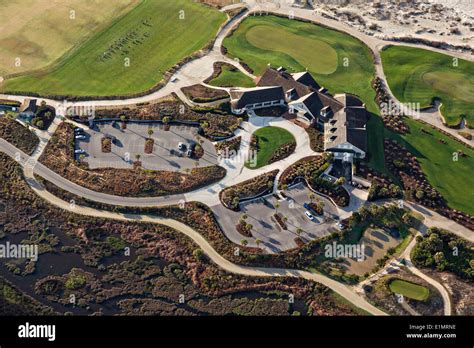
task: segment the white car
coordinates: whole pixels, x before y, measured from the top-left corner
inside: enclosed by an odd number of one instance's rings
[[[175,76],[173,76],[170,81],[173,83],[174,83],[179,79]]]
[[[186,151],[186,145],[183,143],[181,141],[178,145],[178,149],[183,152]]]
[[[338,225],[337,223],[337,227],[339,230],[343,230],[344,228],[344,227],[340,222]]]
[[[77,149],[76,151],[75,149],[75,154],[85,154],[85,150],[81,149]]]
[[[86,136],[84,135],[76,135],[75,139],[78,140],[85,140],[86,138]]]
[[[306,211],[305,214],[308,219],[312,221],[316,220],[315,219],[313,215],[308,211]]]

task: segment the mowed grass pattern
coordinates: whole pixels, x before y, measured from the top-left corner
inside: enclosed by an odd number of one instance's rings
[[[86,43],[71,56],[66,58],[53,70],[8,80],[0,87],[2,91],[33,92],[48,95],[101,96],[126,95],[145,91],[156,85],[163,77],[164,73],[181,60],[202,48],[214,38],[220,26],[226,19],[225,15],[217,10],[188,0],[144,0],[141,4]],[[100,59],[106,51],[109,55],[106,60]],[[133,33],[137,34],[133,38],[126,40]],[[121,42],[120,48],[113,46]]]
[[[416,300],[421,301],[427,300],[430,294],[429,289],[423,286],[402,280],[396,279],[390,282],[389,286],[390,290],[394,293],[403,295],[405,297]]]
[[[474,216],[474,176],[472,171],[474,167],[474,151],[461,143],[424,124],[409,118],[405,119],[410,128],[410,133],[402,136],[387,131],[386,136],[395,139],[403,145],[417,157],[423,170],[426,175],[428,180],[443,196],[451,208],[463,211]],[[468,156],[464,157],[459,156],[456,161],[453,154],[458,151],[462,151]],[[421,129],[425,129],[429,134],[421,131]],[[440,140],[444,141],[446,144],[441,143]]]
[[[274,152],[280,147],[285,144],[295,142],[294,136],[288,131],[279,127],[275,127],[269,126],[258,129],[254,134],[258,140],[258,150],[256,156],[256,166],[253,166],[250,161],[245,165],[249,168],[256,169],[267,165]]]
[[[28,71],[45,67],[52,63],[66,53],[78,47],[94,34],[108,27],[114,20],[127,13],[140,3],[140,0],[63,0],[59,1],[43,0],[0,0],[0,76],[22,73]],[[16,58],[20,58],[20,65],[16,64]]]
[[[385,73],[392,92],[401,102],[414,103],[420,103],[421,107],[426,107],[430,106],[434,98],[440,99],[443,104],[441,111],[448,125],[458,125],[463,115],[469,124],[474,126],[474,62],[454,58],[450,56],[418,48],[401,46],[392,46],[383,50],[381,54]]]
[[[253,87],[256,85],[251,78],[247,76],[236,68],[228,66],[227,64],[222,67],[221,73],[216,78],[209,82],[210,85],[221,87]]]
[[[233,34],[224,40],[224,45],[227,49],[230,56],[239,58],[253,69],[256,75],[262,74],[269,63],[274,67],[283,66],[293,72],[309,70],[320,85],[324,86],[332,93],[352,93],[359,96],[368,105],[368,109],[372,112],[377,112],[378,109],[374,101],[375,93],[371,86],[375,71],[372,57],[368,48],[361,42],[346,34],[310,23],[273,16],[256,16],[245,19]]]

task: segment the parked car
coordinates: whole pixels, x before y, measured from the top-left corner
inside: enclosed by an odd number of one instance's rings
[[[75,149],[75,154],[85,154],[85,150],[81,149],[77,149],[76,151]]]
[[[173,83],[174,83],[179,79],[175,76],[173,76],[170,81]]]
[[[344,228],[344,224],[343,226],[340,222],[338,225],[337,223],[337,227],[339,230],[343,230]]]
[[[181,142],[178,144],[178,149],[183,152],[186,151],[186,147],[187,148],[185,144]]]
[[[189,148],[186,153],[186,154],[188,158],[192,158],[193,157],[193,153],[194,153],[192,149],[190,148]]]
[[[86,136],[82,134],[78,134],[80,135],[76,135],[75,138],[77,140],[85,140],[86,138]]]
[[[306,211],[305,214],[308,219],[312,221],[315,221],[315,219],[313,215],[308,211]]]
[[[74,132],[76,135],[83,134],[84,130],[82,128],[76,127],[74,130]]]

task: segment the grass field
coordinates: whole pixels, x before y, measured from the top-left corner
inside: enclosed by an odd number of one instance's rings
[[[254,87],[255,84],[251,78],[247,76],[236,68],[231,67],[227,65],[223,65],[220,75],[208,83],[211,85],[221,87]]]
[[[430,293],[429,289],[423,286],[419,285],[409,282],[398,279],[395,279],[390,282],[389,286],[390,290],[394,293],[403,295],[405,297],[416,300],[420,301],[424,301],[428,298]]]
[[[381,52],[385,73],[391,89],[395,96],[402,102],[419,102],[422,107],[428,107],[432,102],[433,98],[439,98],[443,105],[441,110],[446,121],[450,125],[459,125],[462,115],[470,125],[474,126],[474,62],[459,60],[456,67],[453,57],[430,51],[417,48],[400,46],[391,46]]]
[[[224,45],[227,49],[229,56],[238,58],[250,66],[254,71],[254,75],[260,75],[270,63],[274,67],[283,66],[292,72],[309,70],[319,84],[325,87],[333,94],[346,92],[356,94],[366,103],[368,110],[372,113],[378,114],[379,110],[374,100],[376,92],[370,87],[375,73],[373,58],[368,47],[358,40],[347,34],[305,22],[272,16],[258,16],[246,18],[237,30],[229,37],[224,40]],[[380,133],[371,130],[378,129],[380,118],[373,117],[369,124],[369,150],[372,154],[370,161],[371,166],[380,171],[385,171],[383,152],[379,151],[383,143],[383,138]]]
[[[253,69],[256,75],[261,74],[270,63],[274,67],[283,66],[294,72],[308,69],[319,83],[325,87],[332,93],[351,92],[361,97],[367,104],[370,112],[378,112],[377,107],[374,101],[375,93],[371,87],[371,82],[374,76],[375,70],[371,53],[365,45],[356,39],[346,34],[309,23],[272,16],[258,16],[245,19],[233,35],[224,40],[224,45],[227,49],[230,56],[239,58]]]
[[[269,126],[258,129],[254,134],[258,140],[258,144],[259,148],[257,152],[257,157],[256,166],[252,166],[250,167],[248,163],[246,166],[252,169],[256,169],[267,165],[274,152],[281,146],[296,141],[293,135],[285,129],[277,127],[271,127]]]
[[[164,73],[181,60],[202,48],[214,38],[220,26],[226,19],[226,15],[215,9],[187,0],[144,0],[137,7],[89,40],[73,54],[61,59],[53,70],[7,80],[0,86],[1,91],[34,92],[42,94],[85,96],[86,95],[104,96],[111,95],[124,95],[142,92],[156,85],[162,78]]]
[[[474,192],[471,187],[474,187],[474,175],[471,174],[474,167],[474,151],[465,146],[461,143],[431,128],[412,119],[407,118],[406,121],[410,128],[410,133],[404,136],[396,135],[390,132],[385,133],[389,137],[395,139],[416,155],[428,180],[443,196],[447,200],[449,207],[474,215]],[[461,149],[468,157],[459,157],[457,161],[453,161],[453,153]],[[421,128],[427,130],[431,135],[422,132]],[[446,144],[441,143],[439,140],[444,140]]]
[[[74,47],[89,37],[110,25],[112,21],[133,9],[141,1],[137,0],[119,0],[115,1],[99,0],[64,0],[60,1],[40,0],[0,0],[0,76],[19,73],[44,67],[52,63]],[[19,67],[15,64],[18,57],[21,61]]]

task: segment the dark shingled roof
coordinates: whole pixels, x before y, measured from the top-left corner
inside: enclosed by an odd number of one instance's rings
[[[314,79],[312,75],[308,72],[299,72],[301,73],[296,73],[292,74],[293,79],[298,82],[303,84],[303,85],[311,87],[315,89],[315,90],[319,90],[321,87]]]
[[[329,149],[343,144],[347,142],[367,153],[367,137],[366,126],[368,119],[367,111],[362,106],[353,106],[351,107],[347,107],[334,114],[333,118],[327,127],[331,131],[326,136],[334,141],[327,143],[326,148]],[[336,97],[340,100],[343,100],[340,98],[346,98],[343,94]]]
[[[332,113],[336,113],[345,106],[337,100],[328,95],[323,94],[318,92],[313,92],[293,102],[302,102],[308,109],[315,118],[319,117],[321,109],[327,106],[331,107]]]
[[[285,93],[293,88],[296,92],[296,98],[300,98],[312,92],[312,88],[294,80],[292,75],[284,71],[278,71],[269,67],[259,79],[257,85],[261,87],[266,86],[280,86],[284,88]]]
[[[278,86],[274,86],[272,87],[260,87],[247,89],[231,90],[230,93],[232,101],[232,107],[235,109],[243,109],[245,106],[253,104],[266,102],[284,100],[285,98],[284,92],[282,87]]]

